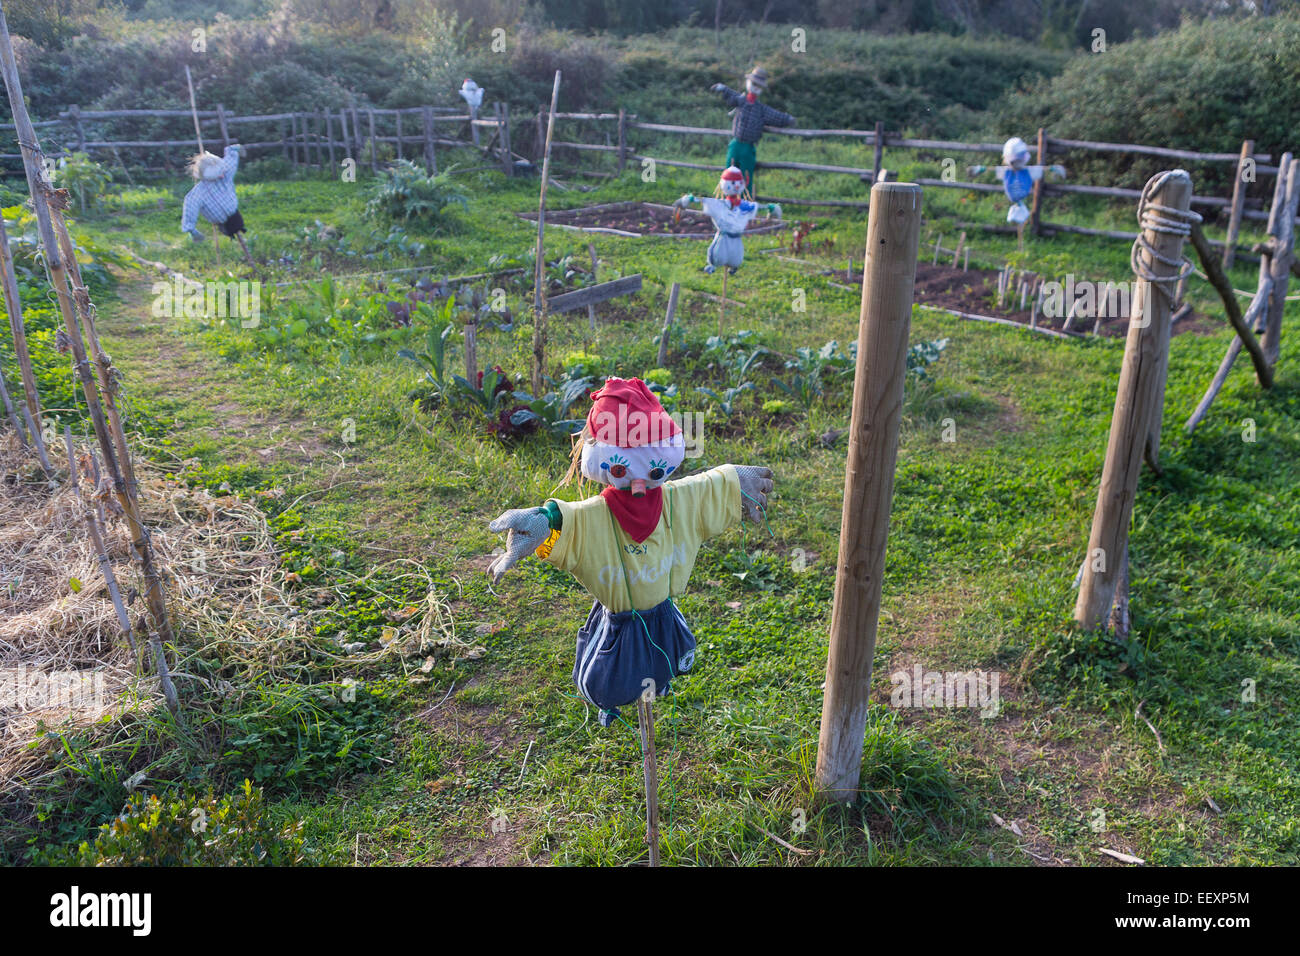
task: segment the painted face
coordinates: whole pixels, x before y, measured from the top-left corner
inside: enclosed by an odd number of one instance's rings
[[[742,195],[745,188],[745,184],[743,179],[730,180],[725,178],[720,180],[720,188],[724,197],[738,197]]]
[[[617,488],[630,490],[636,495],[660,486],[674,474],[684,460],[684,438],[679,432],[666,441],[629,448],[608,445],[590,438],[585,441],[580,458],[580,472],[588,479]]]
[[[752,79],[746,79],[745,84],[746,92],[757,95],[762,91]]]

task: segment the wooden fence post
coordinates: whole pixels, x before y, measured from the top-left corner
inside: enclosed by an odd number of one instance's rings
[[[1247,162],[1253,159],[1255,141],[1248,139],[1243,142],[1240,157],[1236,168],[1228,228],[1222,258],[1225,273],[1231,269],[1235,256],[1235,246],[1238,236],[1243,215],[1246,187],[1244,178]]]
[[[404,159],[403,152],[403,135],[402,112],[400,108],[395,112],[396,134],[396,156],[398,160]]]
[[[1141,248],[1135,258],[1138,268],[1131,304],[1130,323],[1100,486],[1074,614],[1076,622],[1087,631],[1107,626],[1128,541],[1128,533],[1140,471],[1153,433],[1160,428],[1155,419],[1163,405],[1163,397],[1156,392],[1163,386],[1168,351],[1173,285],[1180,271],[1184,234],[1170,225],[1187,224],[1192,187],[1191,177],[1181,169],[1154,176],[1144,190],[1143,204],[1163,207],[1160,212],[1142,216]]]
[[[872,184],[879,182],[883,163],[884,139],[884,121],[877,121],[874,126],[873,175]]]
[[[226,116],[223,104],[217,104],[219,127],[222,139],[223,151],[230,145],[231,140],[227,126]]]
[[[340,126],[340,146],[342,154],[342,159],[345,161],[353,155],[349,137],[347,114],[346,110],[341,108],[339,112]]]
[[[334,144],[330,111],[326,108],[320,111],[325,141],[324,145],[328,152],[328,162],[331,175],[333,175],[335,168],[335,155]]]
[[[359,166],[364,154],[364,145],[361,130],[359,113],[353,100],[350,106],[351,118],[351,126],[354,140],[353,153],[353,157]]]
[[[1291,159],[1287,174],[1284,199],[1276,230],[1273,234],[1273,249],[1270,259],[1269,271],[1272,279],[1272,286],[1267,309],[1267,316],[1261,342],[1263,353],[1276,379],[1276,365],[1279,357],[1283,314],[1285,306],[1291,268],[1294,260],[1294,228],[1298,202],[1300,198],[1300,159]]]
[[[864,261],[864,277],[839,550],[815,780],[817,791],[830,800],[848,801],[857,796],[879,610],[902,407],[922,204],[922,188],[910,183],[877,183],[872,186]]]
[[[367,108],[368,121],[370,159],[370,165],[373,173],[378,173],[377,143],[376,136],[374,112],[372,108]]]
[[[544,117],[546,112],[546,108],[545,104],[540,104],[536,118],[536,137],[537,143],[536,160],[541,163],[544,159],[545,147],[545,134]]]
[[[68,111],[74,125],[77,142],[77,152],[86,152],[86,141],[83,123],[81,118],[79,105],[75,104],[69,106]]]
[[[425,145],[425,161],[427,174],[431,176],[437,174],[437,168],[435,138],[435,121],[432,106],[427,105],[422,108],[423,130]]]
[[[625,171],[627,155],[626,124],[626,115],[625,108],[620,107],[619,111],[618,128],[618,163],[617,172],[619,176]]]
[[[1042,235],[1040,213],[1044,188],[1045,175],[1033,184],[1031,216],[1031,234],[1037,236]],[[1047,153],[1046,135],[1044,128],[1038,128],[1036,164],[1041,165],[1045,164]]]
[[[511,147],[509,120],[509,102],[503,102],[498,105],[499,115],[499,145],[501,153],[503,172],[507,177],[513,177],[513,157]]]

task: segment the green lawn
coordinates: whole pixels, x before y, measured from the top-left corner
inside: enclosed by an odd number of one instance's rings
[[[1300,338],[1285,336],[1277,386],[1261,393],[1243,359],[1193,439],[1181,431],[1232,333],[1177,335],[1171,347],[1161,475],[1143,474],[1131,533],[1133,640],[1124,645],[1072,629],[1073,579],[1086,545],[1123,347],[1119,339],[1061,341],[915,309],[913,341],[948,340],[927,380],[909,380],[859,803],[819,809],[811,794],[843,481],[844,447],[817,438],[847,424],[851,380],[830,373],[807,408],[776,385],[796,349],[855,339],[858,299],[815,272],[861,252],[866,216],[815,214],[834,244],[805,269],[761,252],[781,239],[750,239],[745,268],[731,281],[727,336],[751,330],[734,349],[712,348],[720,278],[702,274],[703,242],[547,231],[548,258],[597,246],[602,276],[642,273],[643,293],[603,307],[592,344],[582,312],[551,318],[551,362],[630,377],[653,369],[668,284],[683,284],[670,365],[678,409],[709,414],[701,470],[725,462],[768,464],[778,476],[768,530],[751,525],[706,544],[681,607],[700,640],[700,665],[657,710],[665,864],[1103,864],[1102,846],[1166,864],[1296,863],[1300,856],[1297,691],[1300,681]],[[8,860],[81,839],[116,810],[131,772],[149,770],[155,791],[195,784],[228,791],[251,775],[276,820],[301,819],[313,858],[328,863],[538,862],[623,865],[645,860],[638,738],[625,723],[602,730],[569,681],[575,631],[591,601],[573,580],[531,559],[493,589],[483,571],[498,540],[485,525],[503,509],[541,503],[567,468],[567,443],[536,434],[510,446],[485,433],[487,418],[464,403],[429,410],[429,387],[398,348],[422,349],[429,323],[386,329],[362,279],[320,290],[320,277],[428,264],[434,276],[484,272],[493,256],[525,259],[536,231],[514,213],[536,208],[536,181],[469,174],[469,208],[432,235],[412,228],[377,252],[386,229],[362,218],[364,182],[278,181],[240,185],[254,255],[282,261],[260,326],[151,316],[150,274],[132,271],[98,300],[103,335],[140,413],[155,423],[151,454],[192,460],[191,481],[243,491],[282,489],[265,504],[305,607],[315,604],[315,643],[362,642],[377,652],[400,613],[434,594],[463,643],[483,646],[483,655],[433,654],[426,673],[394,652],[293,670],[240,671],[210,652],[190,667],[236,683],[238,694],[219,708],[195,681],[180,686],[204,717],[180,728],[143,716],[103,747],[103,735],[74,735],[64,775],[37,793],[3,843]],[[248,275],[227,243],[221,259],[179,233],[176,191],[140,189],[78,229],[199,278]],[[1001,712],[890,708],[891,672],[925,668],[999,672]],[[1030,241],[1022,261],[1048,274],[1129,279],[1127,245],[1075,237]],[[479,364],[528,377],[531,281],[503,282],[515,328],[480,333]],[[654,184],[632,172],[589,193],[551,191],[552,207],[709,192],[709,174],[660,171]],[[1002,220],[996,200],[930,190],[922,241],[961,219]],[[357,700],[304,720],[291,704],[311,685],[332,689],[347,676],[361,682]],[[698,389],[739,385],[735,357],[765,346],[729,418]],[[1059,203],[1051,217],[1128,229],[1132,209]],[[975,235],[971,266],[1000,267],[1015,239]],[[767,172],[760,189],[785,196],[814,192],[808,177]],[[359,254],[337,256],[332,239],[294,244],[317,220],[340,231]],[[788,155],[841,162],[850,148],[792,144]],[[1194,279],[1189,294],[1200,310],[1220,314],[1206,285]],[[449,344],[449,368],[464,371],[458,335]],[[1233,284],[1253,289],[1253,270],[1241,265]],[[937,163],[917,163],[906,175],[938,175]],[[794,289],[805,289],[807,311],[793,311]],[[308,330],[284,339],[301,315]],[[220,636],[186,634],[196,646]]]

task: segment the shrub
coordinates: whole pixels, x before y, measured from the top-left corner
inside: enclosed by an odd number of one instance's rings
[[[77,152],[61,158],[56,168],[55,178],[57,186],[68,189],[77,200],[80,209],[83,214],[88,207],[96,206],[113,178],[111,172],[101,164],[94,161],[84,152]]]
[[[433,226],[444,221],[449,207],[457,204],[463,208],[467,205],[466,196],[454,182],[447,171],[431,177],[410,161],[400,160],[391,166],[373,188],[366,210],[368,216],[406,222],[414,221]]]
[[[246,780],[238,793],[217,798],[210,789],[205,793],[186,793],[163,800],[154,795],[134,794],[116,819],[100,827],[93,841],[82,842],[75,850],[52,853],[42,862],[84,866],[166,866],[295,865],[305,863],[301,821],[279,827],[266,817],[262,790]]]
[[[994,108],[997,138],[1029,134],[1042,125],[1059,137],[1236,153],[1245,138],[1254,138],[1257,150],[1278,157],[1284,149],[1293,147],[1296,123],[1300,113],[1300,17],[1275,17],[1186,23],[1177,31],[1113,46],[1104,53],[1077,57],[1059,76],[1008,98]],[[1167,159],[1090,153],[1065,158],[1071,180],[1140,188],[1151,174],[1169,165]],[[1231,165],[1190,166],[1199,194],[1223,190],[1233,178]],[[1270,191],[1273,179],[1261,177]]]

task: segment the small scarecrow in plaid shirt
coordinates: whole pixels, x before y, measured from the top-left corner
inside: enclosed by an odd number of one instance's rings
[[[191,235],[196,242],[203,242],[205,237],[197,224],[200,216],[217,226],[224,234],[243,243],[238,234],[247,231],[239,209],[233,179],[238,167],[241,148],[240,144],[230,144],[224,151],[223,158],[206,151],[194,156],[189,165],[189,170],[196,183],[186,195],[183,203],[182,230]]]
[[[792,127],[796,123],[792,116],[759,102],[758,95],[767,89],[767,73],[762,67],[754,67],[745,77],[746,93],[740,93],[720,83],[712,85],[711,90],[722,94],[724,103],[732,108],[732,138],[729,143],[726,159],[727,166],[735,166],[742,171],[747,189],[751,196],[756,196],[753,179],[756,162],[756,147],[765,126]]]

